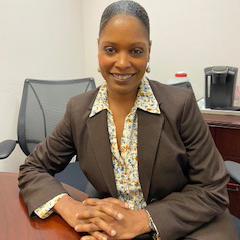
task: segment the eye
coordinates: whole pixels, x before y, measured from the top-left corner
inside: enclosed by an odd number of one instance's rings
[[[131,52],[132,54],[137,56],[142,54],[144,51],[142,49],[138,48],[131,50]]]
[[[116,50],[112,47],[106,47],[105,49],[106,53],[111,54],[112,54],[116,53]]]

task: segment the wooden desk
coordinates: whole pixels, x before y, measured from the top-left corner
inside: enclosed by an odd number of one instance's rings
[[[22,197],[19,193],[17,178],[17,173],[0,173],[0,211],[1,215],[0,220],[0,240],[12,240],[16,239],[21,240],[79,240],[82,235],[74,231],[61,217],[56,214],[54,214],[47,219],[46,220],[42,220],[38,218],[30,219],[28,215],[26,207],[23,201]],[[87,197],[87,195],[72,187],[67,185],[64,185],[69,194],[76,199],[82,201]]]
[[[204,119],[208,124],[213,138],[218,149],[223,157],[224,160],[231,160],[240,163],[240,116],[231,116],[212,114],[202,114]],[[230,212],[234,215],[240,218],[240,185],[233,180],[232,179],[228,185],[228,189],[230,201]]]

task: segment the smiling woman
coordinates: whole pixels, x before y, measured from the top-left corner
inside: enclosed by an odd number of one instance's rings
[[[150,56],[151,45],[148,14],[137,2],[125,0],[114,2],[106,8],[101,19],[98,43],[99,70],[106,82],[96,90],[74,97],[69,101],[65,116],[50,136],[38,145],[20,168],[19,185],[30,214],[45,218],[54,211],[62,216],[64,220],[78,232],[89,232],[82,240],[125,239],[139,238],[168,240],[183,239],[210,240],[214,239],[223,240],[238,240],[227,208],[228,200],[226,188],[228,177],[221,156],[217,150],[196,103],[193,93],[185,89],[166,85],[146,78],[145,74]],[[68,195],[57,180],[51,174],[61,171],[76,153],[82,169],[91,183],[97,190],[101,199],[90,198],[82,202],[77,202]]]

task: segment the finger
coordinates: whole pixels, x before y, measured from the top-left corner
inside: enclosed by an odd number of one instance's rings
[[[79,213],[78,213],[75,215],[77,220],[84,220],[93,218],[98,217],[99,217],[107,221],[110,221],[114,219],[107,214],[99,210],[93,208],[91,209],[82,211]]]
[[[90,232],[90,234],[94,237],[99,240],[105,240],[110,239],[108,238],[110,237],[105,234],[98,231],[94,232]]]
[[[80,240],[99,240],[95,237],[90,235],[86,235],[86,236],[80,238]]]
[[[102,219],[97,217],[98,218],[95,218],[91,219],[91,222],[95,224],[97,226],[103,231],[107,234],[113,237],[116,235],[116,230],[114,229],[110,226],[103,220]]]
[[[83,201],[83,205],[89,205],[94,206],[102,204],[103,202],[108,203],[112,203],[124,208],[129,208],[128,204],[118,199],[114,198],[110,197],[112,198],[99,199],[93,198],[89,198]]]
[[[99,199],[89,198],[90,199],[86,199],[83,203],[83,205],[86,205],[97,206],[97,209],[107,214],[117,220],[122,220],[124,217],[124,215],[118,211],[118,210],[114,208],[114,204],[113,203],[104,201]]]
[[[89,198],[85,200],[81,203],[84,205],[88,205],[95,206],[101,204],[102,204],[103,200],[101,199],[91,198]]]
[[[79,224],[74,227],[74,230],[77,232],[91,232],[101,230],[101,228],[100,228],[93,223],[82,223],[84,224]]]
[[[112,217],[117,220],[121,220],[125,217],[124,216],[119,210],[114,208],[114,207],[111,206],[113,205],[106,204],[103,204],[99,205],[95,208],[97,208],[101,211]]]
[[[92,236],[85,236],[79,239],[82,240],[96,240],[98,239]]]
[[[111,197],[109,198],[102,199],[102,201],[107,202],[113,203],[119,205],[119,206],[124,208],[129,209],[129,208],[128,204],[121,200],[114,198]]]

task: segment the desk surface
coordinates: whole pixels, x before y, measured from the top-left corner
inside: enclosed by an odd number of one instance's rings
[[[13,239],[23,240],[80,240],[81,235],[73,230],[61,217],[56,214],[54,214],[47,219],[46,220],[42,220],[38,218],[30,219],[28,215],[26,207],[23,201],[22,197],[19,193],[17,178],[17,173],[0,173],[0,211],[1,215],[0,220],[0,240],[15,240]],[[69,194],[76,199],[81,201],[85,199],[87,195],[80,191],[68,185],[64,185]]]

